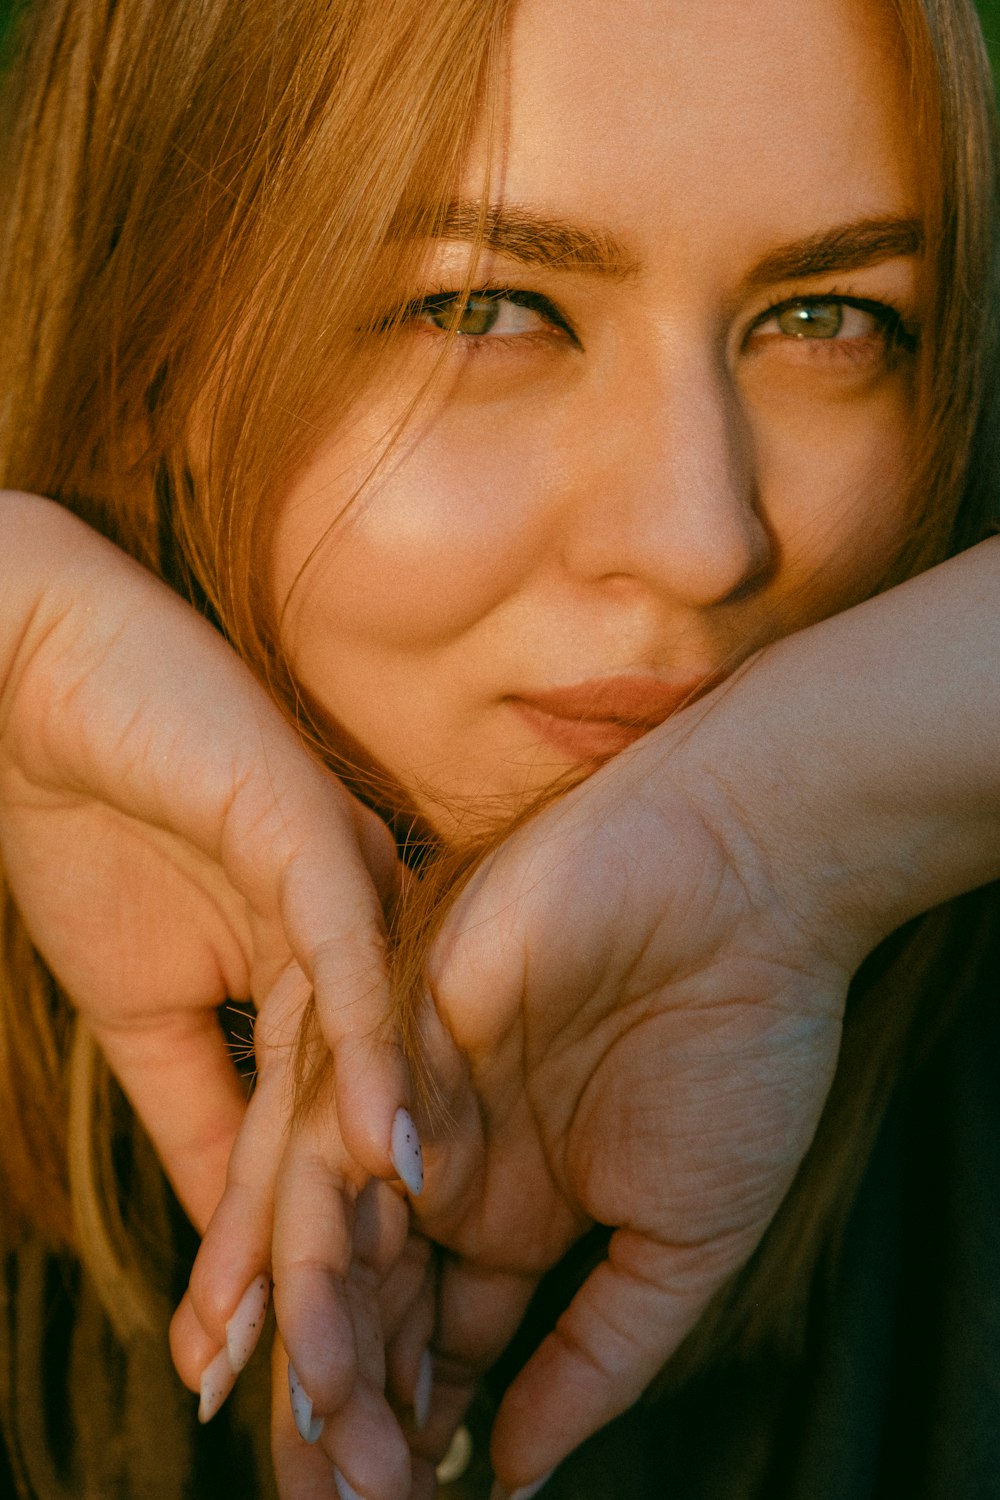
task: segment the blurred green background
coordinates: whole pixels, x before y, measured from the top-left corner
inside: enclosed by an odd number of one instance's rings
[[[995,78],[1000,79],[1000,0],[979,0],[978,7],[993,64]]]
[[[993,61],[994,72],[1000,81],[1000,0],[978,0],[978,8],[982,19],[984,31]],[[0,41],[6,31],[11,17],[15,11],[21,7],[25,0],[0,0]],[[86,5],[89,0],[77,0],[78,4]],[[163,4],[171,4],[174,0],[163,0]],[[572,0],[566,2],[572,5]]]

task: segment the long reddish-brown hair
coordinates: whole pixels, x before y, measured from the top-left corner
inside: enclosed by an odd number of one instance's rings
[[[330,411],[343,423],[378,370],[379,344],[362,334],[385,313],[385,289],[401,285],[454,186],[471,124],[499,68],[508,0],[94,0],[36,0],[21,29],[0,129],[6,148],[0,232],[0,484],[56,496],[206,610],[294,717],[324,746],[283,660],[263,578],[272,496],[327,432]],[[892,4],[909,62],[927,195],[927,249],[934,289],[919,361],[919,448],[913,469],[913,525],[887,585],[983,535],[995,518],[997,489],[996,202],[991,79],[970,0],[884,0]],[[131,1240],[108,1155],[118,1105],[100,1058],[32,947],[11,901],[4,897],[0,988],[0,1189],[14,1221],[82,1254],[111,1302],[123,1303]],[[923,924],[924,970],[902,962],[873,967],[864,984],[895,1001],[852,1005],[838,1081],[804,1176],[759,1257],[756,1286],[809,1280],[848,1200],[902,1061],[932,1028],[924,1006],[928,974],[951,940],[948,914]],[[431,860],[395,939],[397,989],[404,1018],[421,983],[428,942],[488,843]],[[729,1326],[749,1327],[753,1295],[727,1311]]]

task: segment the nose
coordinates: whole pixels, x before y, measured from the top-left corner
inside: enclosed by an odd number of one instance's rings
[[[617,588],[650,589],[686,608],[705,609],[742,596],[762,583],[772,563],[773,543],[761,514],[752,433],[724,357],[704,348],[677,350],[593,386],[594,408],[576,412],[580,424],[567,474],[563,562],[575,577]]]

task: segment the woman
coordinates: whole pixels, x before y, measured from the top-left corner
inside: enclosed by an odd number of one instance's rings
[[[774,638],[839,610],[946,553],[960,502],[964,539],[982,534],[991,480],[984,443],[968,464],[968,442],[983,410],[982,310],[967,292],[989,280],[989,195],[984,103],[935,84],[967,75],[975,44],[968,15],[959,7],[906,11],[899,30],[869,5],[764,6],[750,20],[721,9],[620,14],[594,5],[574,32],[546,5],[525,2],[512,18],[509,96],[500,86],[478,134],[464,138],[483,69],[501,85],[501,15],[481,6],[359,11],[348,24],[286,11],[279,32],[261,7],[230,32],[215,14],[182,26],[152,14],[45,20],[32,75],[55,80],[28,119],[25,181],[46,182],[45,237],[75,268],[63,301],[47,293],[9,322],[21,363],[8,481],[71,498],[88,518],[204,598],[260,674],[368,776],[389,812],[413,811],[453,843],[487,811],[509,815],[556,779],[593,768]],[[81,105],[108,154],[86,153],[77,176],[40,171]],[[353,1485],[373,1497],[406,1481],[376,1454],[354,1460],[331,1430],[325,1439]],[[435,1189],[430,1177],[428,1227],[462,1241]],[[788,58],[838,66],[789,90]],[[555,1256],[583,1225],[571,1210],[541,1254]],[[774,1197],[722,1270],[732,1270],[763,1231]],[[418,125],[404,144],[390,127],[404,98]],[[812,1127],[807,1118],[783,1167],[785,1187]],[[909,69],[921,81],[925,119],[910,115]],[[898,1059],[913,1007],[881,1045]],[[837,1038],[832,1004],[820,1050],[829,1069]],[[609,130],[624,95],[636,102],[628,130]],[[95,379],[93,327],[113,329]],[[39,207],[25,191],[16,219],[41,225]],[[467,208],[453,203],[453,179],[464,162]],[[36,273],[39,242],[20,240]]]
[[[581,760],[624,746],[622,681],[636,719],[654,720],[653,694],[609,654],[584,670],[585,652],[607,651],[604,609],[648,647],[649,618],[670,622],[670,688],[698,689],[768,637],[843,606],[911,566],[935,523],[910,507],[944,485],[944,448],[914,443],[922,400],[941,413],[958,392],[931,394],[943,368],[916,310],[922,296],[951,297],[963,279],[941,271],[936,293],[927,285],[928,261],[943,253],[936,195],[923,205],[912,140],[935,133],[933,89],[923,89],[927,119],[911,119],[905,77],[889,87],[897,38],[866,29],[866,12],[795,14],[746,16],[742,29],[727,10],[649,20],[632,36],[601,10],[570,38],[544,7],[524,7],[514,19],[510,113],[495,174],[511,204],[546,208],[489,224],[504,281],[490,263],[478,301],[434,267],[432,297],[409,302],[415,342],[445,328],[457,301],[470,350],[413,445],[373,487],[372,507],[317,560],[285,617],[297,672],[420,798],[422,808],[446,833],[477,797],[515,792],[545,754],[546,775],[566,769],[570,743]],[[405,365],[368,426],[339,435],[295,484],[276,546],[288,583],[356,482],[355,444],[366,464],[413,395]],[[315,1411],[331,1412],[343,1392],[343,1359],[296,1344],[288,1259],[305,1257],[301,1213],[297,1235],[282,1234],[275,1260],[280,1321]],[[807,1113],[780,1173],[766,1157],[767,1197],[713,1272],[717,1283],[748,1252],[788,1181],[816,1121]],[[844,1087],[885,1099],[885,1062],[908,1044],[869,1006],[868,1081],[859,1069]],[[498,1245],[451,1204],[417,1206],[435,1236],[489,1261]],[[467,1020],[470,1001],[455,988],[447,1019],[470,1053],[496,1065],[497,999],[481,1032]],[[595,1203],[563,1162],[561,1249],[586,1213],[616,1224],[629,1216]],[[347,1473],[361,1494],[388,1492],[397,1477],[373,1440]],[[810,1069],[822,1078],[833,1062],[839,1016],[828,975],[809,973],[828,1005]],[[513,1250],[507,1191],[504,1253],[523,1278],[555,1251],[537,1243],[539,1212],[527,1215],[535,1239]],[[840,1192],[882,1105],[836,1136]],[[789,58],[837,57],[826,94],[810,72],[806,100],[788,85]],[[827,1193],[826,1220],[842,1210],[829,1159],[788,1238]],[[605,124],[626,92],[639,102],[628,140],[608,143]],[[459,282],[464,272],[459,223],[436,253]],[[460,599],[434,591],[430,571],[451,559]],[[503,665],[505,680],[490,679],[476,650],[482,641]],[[559,691],[517,677],[526,657]],[[824,1241],[814,1230],[796,1252],[812,1265]],[[302,1294],[314,1343],[317,1288]],[[723,360],[705,325],[732,338]],[[853,967],[880,932],[869,932],[844,967]],[[468,193],[474,200],[485,171],[474,159]],[[897,308],[881,339],[868,321]],[[519,739],[514,713],[528,718],[536,737]],[[529,248],[547,235],[554,265]],[[689,1325],[665,1333],[661,1359]],[[199,1287],[207,1323],[222,1319]],[[919,30],[911,17],[913,56],[920,58]]]

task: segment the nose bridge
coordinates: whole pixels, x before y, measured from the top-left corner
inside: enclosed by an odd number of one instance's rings
[[[588,492],[577,514],[578,532],[569,542],[569,555],[592,576],[636,578],[693,605],[705,606],[725,600],[764,572],[770,556],[770,539],[761,518],[751,434],[724,356],[700,344],[675,342],[641,367],[624,368],[604,388],[600,420],[595,416],[580,454],[579,482]]]

